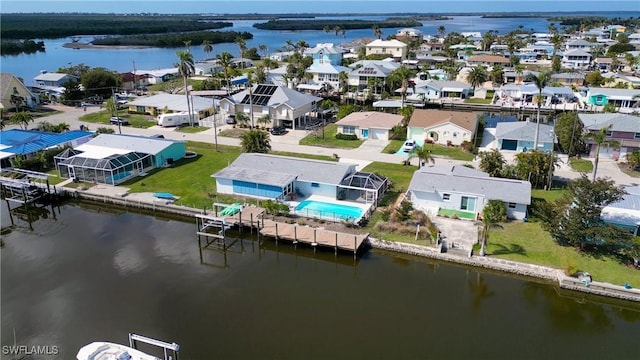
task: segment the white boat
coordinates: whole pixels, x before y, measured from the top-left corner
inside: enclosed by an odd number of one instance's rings
[[[159,358],[142,352],[136,349],[126,346],[114,343],[106,342],[94,342],[84,346],[78,351],[77,358],[79,360],[160,360]]]

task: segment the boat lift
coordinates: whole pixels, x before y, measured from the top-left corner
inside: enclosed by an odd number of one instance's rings
[[[162,347],[164,351],[164,360],[178,360],[178,353],[180,346],[175,343],[169,343],[133,333],[129,333],[129,343],[131,348],[137,349],[137,341],[141,342],[158,347]],[[168,350],[171,350],[171,353],[168,353]]]

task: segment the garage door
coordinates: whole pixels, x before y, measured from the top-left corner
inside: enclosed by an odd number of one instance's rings
[[[387,137],[388,132],[387,130],[381,129],[370,129],[369,138],[372,139],[387,140],[388,136]]]
[[[517,140],[509,140],[503,139],[502,141],[502,145],[501,150],[517,150]]]
[[[605,145],[602,145],[600,148],[600,157],[607,158],[612,158],[614,157],[614,153],[618,153],[615,149],[614,147],[609,147]]]

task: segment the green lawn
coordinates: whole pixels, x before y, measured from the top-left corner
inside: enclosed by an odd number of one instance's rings
[[[299,145],[303,145],[318,146],[332,148],[356,148],[360,146],[365,140],[346,140],[336,139],[335,137],[337,130],[337,125],[333,124],[325,125],[324,136],[323,140],[322,133],[322,129],[318,129],[318,130],[311,133],[299,141]]]
[[[199,156],[191,159],[182,159],[176,162],[173,166],[154,170],[144,177],[137,177],[121,185],[129,188],[131,192],[169,192],[179,197],[178,204],[196,208],[210,207],[213,201],[225,202],[228,197],[216,193],[215,179],[210,176],[217,171],[225,167],[239,156],[241,149],[237,147],[218,145],[218,153],[214,148],[214,144],[193,142],[187,142],[187,150],[196,152]]]
[[[625,163],[618,163],[618,166],[621,171],[628,175],[632,177],[636,177],[636,178],[640,177],[640,171],[634,170],[630,170],[628,166],[627,167]]]
[[[532,189],[532,195],[531,193],[532,198],[538,198],[543,199],[548,202],[552,202],[557,200],[563,196],[567,191],[566,189],[553,189],[550,191],[548,191],[540,189]]]
[[[183,126],[176,128],[177,133],[178,132],[185,133],[198,133],[210,129],[209,127],[193,126]]]
[[[580,270],[589,272],[595,280],[621,285],[628,283],[635,288],[640,287],[640,272],[623,265],[614,259],[606,257],[600,258],[595,258],[582,253],[571,247],[565,247],[557,245],[548,233],[543,230],[538,222],[511,222],[503,225],[503,229],[494,229],[490,231],[487,252],[489,256],[553,267],[564,270],[570,267],[574,267]]]
[[[220,132],[219,132],[218,136],[221,136],[233,138],[241,138],[244,133],[248,131],[249,131],[249,129],[235,128],[230,128],[232,129],[227,129]]]
[[[437,144],[424,144],[431,152],[434,156],[439,157],[447,157],[452,159],[466,161],[470,161],[474,159],[474,154],[469,153],[463,150],[459,147],[445,146]],[[384,153],[394,154],[399,150],[404,143],[404,140],[391,140],[387,146],[383,150]],[[437,164],[437,158],[436,161]]]
[[[131,127],[142,128],[148,128],[157,124],[154,119],[150,116],[146,115],[132,114],[122,114],[122,113],[118,116],[129,121]],[[102,111],[88,114],[82,116],[79,120],[92,123],[101,124],[110,124],[110,119],[111,115],[106,111]]]
[[[443,216],[447,217],[451,217],[453,218],[454,216],[459,218],[462,219],[474,220],[475,218],[475,214],[471,212],[461,211],[446,209],[440,209],[437,214]]]
[[[593,171],[593,164],[591,160],[585,159],[571,158],[570,161],[570,165],[572,169],[576,171],[581,172],[589,173]]]
[[[63,178],[58,175],[60,175],[58,170],[54,169],[47,171],[47,174],[49,174],[48,179],[50,185],[56,185],[68,179],[64,178]]]

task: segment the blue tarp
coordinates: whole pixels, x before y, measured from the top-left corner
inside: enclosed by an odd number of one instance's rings
[[[248,81],[248,80],[247,76],[239,76],[232,79],[231,80],[231,84],[235,85],[247,83]]]
[[[0,132],[0,144],[10,146],[2,150],[4,152],[19,154],[28,154],[51,147],[67,143],[80,138],[94,135],[90,132],[74,130],[61,133],[53,133],[29,130],[12,129]]]

